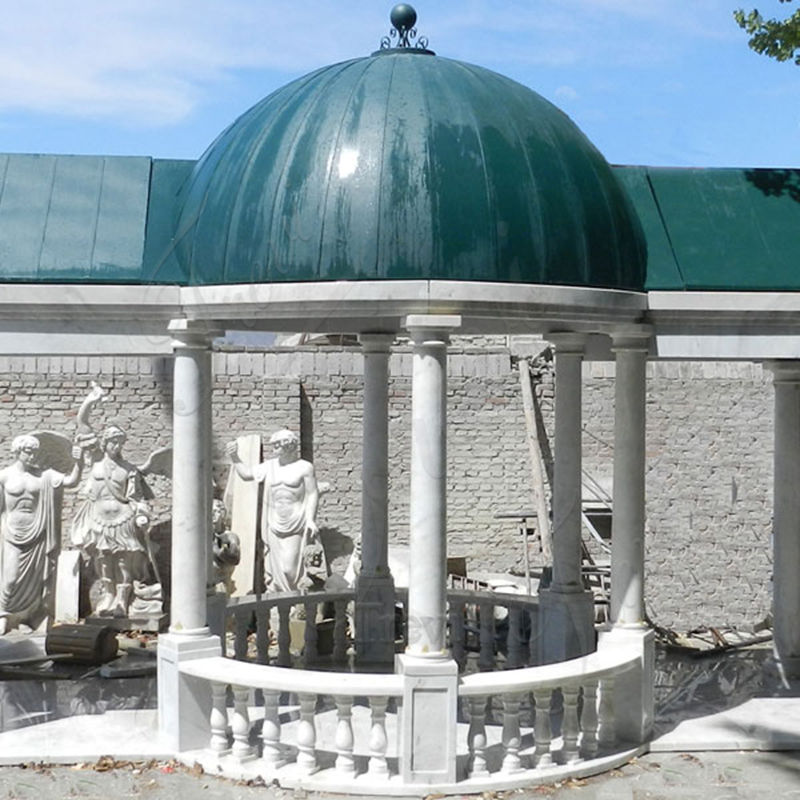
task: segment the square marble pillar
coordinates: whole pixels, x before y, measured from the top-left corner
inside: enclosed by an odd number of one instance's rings
[[[559,592],[547,587],[539,591],[539,659],[541,664],[554,663],[585,655],[595,650],[596,642],[596,634],[594,624],[594,602],[592,592],[586,590],[575,592]]]
[[[377,576],[370,576],[362,574],[357,577],[356,588],[355,615],[355,635],[357,662],[362,668],[370,665],[391,667],[394,661],[395,633],[395,594],[394,583],[391,575]]]
[[[636,651],[639,657],[638,666],[628,671],[616,679],[614,690],[614,707],[616,734],[620,740],[635,744],[639,744],[649,740],[652,735],[654,722],[655,634],[653,630],[641,628],[637,629],[617,626],[599,633],[598,651],[602,652],[624,648]]]
[[[176,634],[163,634],[159,637],[157,654],[158,666],[158,694],[159,730],[169,748],[177,753],[183,751],[207,747],[210,740],[210,715],[212,704],[211,686],[207,681],[184,675],[179,672],[180,663],[201,658],[213,657],[222,655],[220,641],[217,636],[191,636]]]
[[[404,689],[400,720],[400,771],[404,783],[427,784],[454,782],[456,778],[456,749],[458,670],[456,662],[448,658],[417,657],[401,653],[396,659],[396,671],[404,676]]]

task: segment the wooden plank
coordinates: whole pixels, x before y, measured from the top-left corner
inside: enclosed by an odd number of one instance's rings
[[[534,496],[538,527],[542,548],[542,554],[548,563],[552,562],[552,542],[549,517],[547,505],[544,472],[544,465],[535,417],[533,395],[528,361],[520,357],[518,364],[527,434],[527,438],[532,472]]]
[[[232,576],[233,587],[232,596],[242,596],[253,593],[255,589],[257,544],[259,484],[255,481],[243,481],[232,466],[225,494],[225,502],[231,513],[231,529],[240,539],[240,560],[234,569]],[[261,462],[261,436],[256,434],[242,436],[237,438],[238,452],[241,461],[252,469]]]

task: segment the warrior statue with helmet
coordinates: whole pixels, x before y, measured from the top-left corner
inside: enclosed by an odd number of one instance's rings
[[[154,496],[144,477],[149,473],[167,474],[169,448],[154,452],[144,465],[137,466],[122,456],[127,434],[118,426],[111,424],[96,438],[95,459],[86,477],[82,491],[84,499],[72,522],[72,540],[93,563],[100,584],[98,597],[93,602],[93,614],[101,616],[129,617],[133,597],[160,600],[160,580],[149,537],[152,515],[150,502]],[[91,430],[88,420],[91,409],[100,397],[89,396],[78,414],[79,423],[88,434]],[[156,594],[149,575],[151,568],[157,585]]]

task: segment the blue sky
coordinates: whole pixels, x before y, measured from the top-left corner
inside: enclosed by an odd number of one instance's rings
[[[389,28],[387,0],[87,0],[28,0],[4,3],[0,49],[0,152],[83,153],[198,158],[219,132],[257,100],[292,79],[325,64],[369,54]],[[738,0],[493,0],[417,0],[418,29],[439,55],[480,64],[518,80],[564,109],[612,163],[684,166],[800,166],[800,67],[777,63],[752,53],[731,16]],[[794,7],[769,0],[757,4],[764,15],[785,16]]]

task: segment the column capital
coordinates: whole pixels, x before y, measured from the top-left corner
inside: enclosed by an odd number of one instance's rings
[[[446,342],[450,332],[461,327],[462,319],[460,315],[429,314],[415,314],[406,316],[402,321],[402,325],[411,335],[415,341],[427,339],[439,339]]]
[[[358,333],[358,339],[364,353],[389,353],[391,346],[397,337],[394,333],[372,332]]]
[[[629,328],[614,330],[610,335],[612,352],[627,351],[633,351],[649,353],[651,348],[651,344],[653,333],[651,326],[636,326]]]
[[[773,383],[796,383],[800,382],[800,360],[776,360],[774,361],[768,361],[763,364],[764,368],[773,373]]]
[[[547,341],[555,348],[556,354],[564,354],[583,355],[585,349],[587,338],[586,334],[574,332],[551,332],[544,335],[545,340]]]
[[[168,331],[172,338],[173,349],[210,349],[215,338],[225,335],[223,330],[214,327],[210,322],[190,320],[183,318],[176,318],[171,320],[168,326]]]

